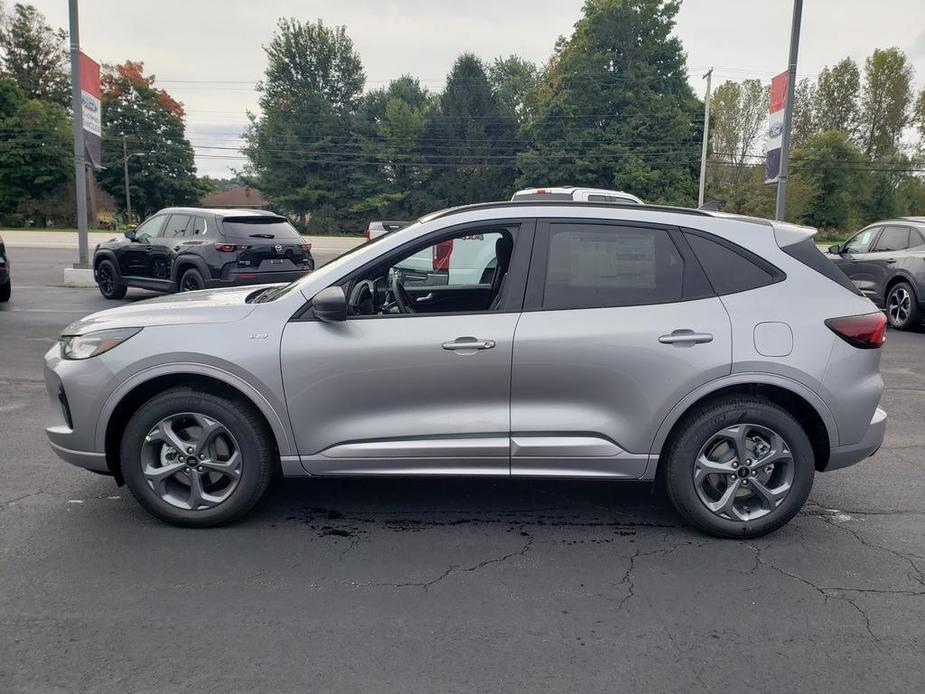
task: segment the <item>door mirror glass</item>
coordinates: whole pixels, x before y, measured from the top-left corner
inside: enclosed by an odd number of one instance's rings
[[[841,253],[841,246],[837,244],[833,245],[828,248],[828,253],[830,254],[837,255]]]
[[[331,286],[320,291],[312,300],[312,307],[314,315],[318,320],[325,322],[338,322],[345,321],[347,317],[347,303],[343,288],[339,286]]]

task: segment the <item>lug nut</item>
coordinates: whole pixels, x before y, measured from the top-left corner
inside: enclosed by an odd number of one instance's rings
[[[739,467],[739,463],[737,462],[733,462],[732,465],[733,469],[735,469]]]
[[[732,474],[730,474],[729,477],[731,480],[735,480],[736,479],[736,475]]]
[[[750,465],[753,464],[754,461],[751,459],[746,459],[746,465]]]
[[[751,476],[754,477],[757,475],[757,471],[755,470],[754,469],[751,473]]]
[[[204,460],[206,457],[204,453],[202,454],[200,454],[199,458],[201,459],[199,460]]]
[[[187,453],[188,453],[192,454],[194,449],[191,447],[187,447]]]
[[[748,480],[747,479],[743,479],[741,482],[742,487],[743,486],[746,486],[748,482]]]
[[[203,468],[204,467],[200,466],[196,469],[201,472],[202,470],[203,472]]]

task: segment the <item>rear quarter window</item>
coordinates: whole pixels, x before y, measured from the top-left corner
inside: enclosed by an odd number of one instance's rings
[[[863,294],[841,269],[836,265],[817,248],[813,239],[809,238],[803,241],[781,248],[785,253],[831,280],[858,295],[863,297]]]
[[[243,241],[250,239],[269,239],[291,241],[302,239],[295,228],[286,220],[276,217],[255,217],[225,218],[222,222],[222,234],[230,240]]]
[[[754,254],[735,244],[701,232],[685,231],[684,235],[706,274],[709,281],[717,295],[726,295],[763,287],[784,279],[784,273]]]

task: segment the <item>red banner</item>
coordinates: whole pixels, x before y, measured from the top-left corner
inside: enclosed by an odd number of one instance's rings
[[[80,80],[82,111],[82,121],[84,133],[84,154],[86,163],[96,169],[102,168],[101,157],[101,135],[102,131],[101,112],[100,65],[82,52],[79,57],[80,61]]]

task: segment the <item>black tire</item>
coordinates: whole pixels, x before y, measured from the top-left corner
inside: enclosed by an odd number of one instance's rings
[[[885,301],[887,319],[892,328],[900,330],[907,330],[918,326],[922,320],[922,313],[913,287],[907,281],[900,281],[891,287]]]
[[[4,283],[0,283],[0,303],[6,302],[10,300],[11,294],[11,281],[8,277]]]
[[[229,523],[241,517],[257,504],[264,495],[273,474],[275,456],[272,437],[259,413],[249,404],[214,394],[182,388],[174,388],[165,391],[143,404],[130,420],[123,434],[120,449],[120,465],[125,482],[135,498],[149,513],[170,524],[185,527],[211,527]],[[142,448],[146,445],[146,438],[155,426],[165,418],[183,413],[199,413],[220,423],[233,435],[241,457],[238,483],[226,499],[214,506],[195,510],[179,508],[158,495],[143,474]]]
[[[127,286],[119,280],[119,276],[112,262],[108,260],[102,260],[97,267],[96,274],[98,287],[101,293],[106,299],[115,300],[122,299],[126,294]]]
[[[676,509],[686,521],[707,533],[718,537],[743,539],[759,537],[782,527],[800,511],[811,491],[815,470],[815,460],[812,446],[807,435],[795,418],[781,407],[763,398],[740,396],[716,400],[685,416],[664,450],[664,463],[663,478],[669,498]],[[782,436],[790,450],[793,468],[793,475],[789,491],[773,510],[758,518],[750,520],[735,520],[724,518],[708,509],[700,497],[694,480],[695,462],[701,450],[719,432],[727,427],[745,423],[768,428]]]
[[[178,285],[178,291],[181,292],[202,290],[206,287],[201,273],[196,268],[189,268],[182,273]]]

